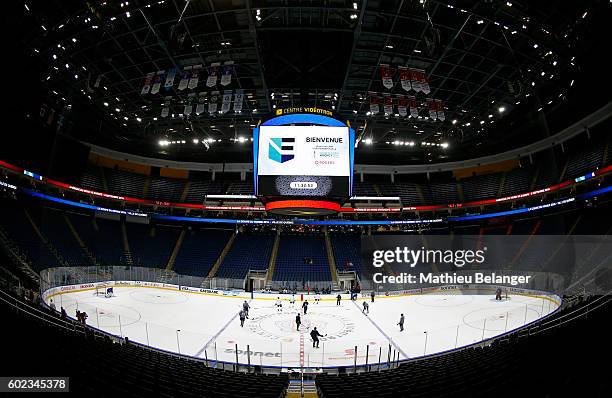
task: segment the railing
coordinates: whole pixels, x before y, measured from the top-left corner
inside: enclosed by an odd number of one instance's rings
[[[25,315],[34,317],[45,322],[51,327],[58,327],[69,332],[73,332],[76,334],[84,334],[86,330],[84,326],[69,320],[64,320],[39,309],[38,307],[8,293],[0,289],[0,302],[24,313]],[[551,320],[542,320],[531,325],[533,327],[538,327],[538,333],[540,333],[558,327],[587,315],[612,301],[612,297],[610,294],[598,297],[572,311]],[[222,368],[229,370],[251,371],[256,364],[256,362],[246,366],[238,363],[224,363],[215,361],[211,358],[198,359],[150,347],[146,347],[152,350],[204,363],[208,366]],[[354,370],[361,372],[367,370],[373,371],[396,366],[397,362],[393,363],[389,354],[389,360],[383,364],[376,364],[372,365],[355,367]],[[110,335],[110,337],[116,337],[102,331],[98,331],[100,335]],[[493,339],[489,339],[486,344],[490,343]],[[504,338],[501,336],[494,339]],[[529,329],[522,329],[523,332]]]

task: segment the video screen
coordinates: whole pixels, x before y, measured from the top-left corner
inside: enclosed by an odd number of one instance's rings
[[[350,197],[351,193],[352,171],[352,155],[353,140],[348,127],[307,126],[261,126],[259,130],[255,154],[256,194],[264,196],[346,197]]]

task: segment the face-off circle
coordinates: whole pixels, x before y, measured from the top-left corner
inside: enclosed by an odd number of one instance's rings
[[[275,313],[251,318],[250,322],[246,325],[251,332],[267,339],[287,341],[287,337],[297,338],[301,331],[307,333],[315,327],[323,334],[327,335],[320,340],[334,340],[349,335],[355,331],[355,324],[353,320],[338,314],[314,313],[305,316],[301,315],[301,322],[300,331],[296,331],[295,313]]]

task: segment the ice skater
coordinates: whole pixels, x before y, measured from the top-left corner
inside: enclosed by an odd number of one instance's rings
[[[369,305],[367,301],[364,301],[363,304],[363,310],[362,312],[367,315],[368,313],[369,315]]]
[[[376,294],[375,291],[372,291],[371,294],[371,301],[373,304],[375,297]]]
[[[277,312],[282,312],[282,304],[280,298],[281,297],[277,297],[276,305],[277,309]]]
[[[315,326],[312,331],[311,330],[310,335],[313,341],[313,348],[319,348],[319,337],[323,337],[325,336],[319,333],[319,332]],[[326,334],[324,335],[326,336],[328,335]]]
[[[302,306],[304,313],[305,316],[307,314],[308,306],[309,304],[307,300],[305,300]]]
[[[336,298],[337,300],[337,305],[340,305],[341,300],[341,296],[339,293]]]
[[[245,310],[244,309],[239,312],[239,315],[241,327],[245,326],[244,325],[245,320],[247,316],[246,314],[247,314]]]
[[[405,317],[404,319],[404,314],[402,313],[400,317],[399,323],[398,324],[400,327],[400,332],[404,330],[404,323]]]
[[[249,311],[250,307],[247,301],[245,300],[243,304],[243,309],[245,313],[247,320],[249,317]]]
[[[320,300],[320,296],[317,292],[314,297],[315,304],[319,304]]]
[[[290,303],[293,308],[295,305],[295,295],[292,295],[290,299]]]
[[[501,288],[497,288],[495,298],[495,300],[500,300],[501,302],[502,298],[502,290]]]
[[[296,330],[300,331],[299,330],[299,328],[301,324],[301,318],[299,312],[298,312],[296,316],[296,320],[295,318],[296,324]]]

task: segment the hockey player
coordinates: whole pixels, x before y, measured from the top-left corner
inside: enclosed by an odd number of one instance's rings
[[[298,312],[296,316],[296,320],[295,318],[296,324],[296,330],[300,331],[299,330],[299,328],[301,324],[301,318],[299,312]]]
[[[302,306],[304,313],[305,316],[307,313],[308,308],[308,304],[309,304],[307,300],[305,300]]]
[[[320,297],[318,293],[316,293],[314,297],[315,303],[315,304],[319,304],[320,300]]]
[[[340,305],[341,300],[341,296],[339,293],[336,298],[337,300],[337,305]]]
[[[249,311],[250,307],[247,301],[245,300],[243,304],[243,309],[245,313],[247,319],[248,319]]]
[[[496,292],[495,300],[500,300],[501,302],[502,298],[502,289],[497,287]]]
[[[373,304],[375,297],[376,294],[375,291],[372,291],[371,294],[371,301]]]
[[[282,312],[282,304],[280,298],[281,297],[277,297],[276,305],[277,309],[277,312]]]
[[[314,327],[312,331],[311,330],[310,335],[313,341],[313,348],[319,348],[319,337],[323,337],[323,335],[319,333],[316,327]],[[328,334],[324,335],[327,336],[327,335]]]
[[[246,316],[247,318],[246,311],[244,309],[239,312],[239,315],[241,327],[243,327]]]
[[[294,307],[295,305],[295,295],[292,295],[290,301],[291,306]]]
[[[402,313],[398,324],[400,327],[400,332],[404,330],[404,326],[403,328],[405,317],[404,319],[404,314]]]
[[[363,305],[363,310],[362,312],[367,315],[368,313],[369,315],[369,305],[366,300],[365,302],[364,300]]]

